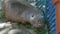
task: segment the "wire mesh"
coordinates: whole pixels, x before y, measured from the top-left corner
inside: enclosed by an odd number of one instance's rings
[[[52,3],[52,0],[47,0],[47,16],[49,24],[48,22],[48,24],[49,34],[56,34],[56,19],[55,12],[56,14],[55,7]]]

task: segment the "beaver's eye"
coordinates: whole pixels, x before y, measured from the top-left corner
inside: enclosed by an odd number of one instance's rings
[[[32,17],[34,17],[34,14],[32,14]]]
[[[33,13],[30,17],[31,20],[34,20],[35,17]]]

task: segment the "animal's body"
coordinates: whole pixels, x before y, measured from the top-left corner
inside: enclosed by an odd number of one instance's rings
[[[20,0],[3,0],[3,7],[6,19],[12,21],[25,23],[28,22],[34,26],[35,27],[44,27],[44,17],[42,12],[28,3],[29,2],[25,2]]]

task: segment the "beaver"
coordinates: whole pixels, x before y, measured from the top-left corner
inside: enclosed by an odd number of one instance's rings
[[[31,5],[27,2],[26,2],[19,0],[3,0],[3,4],[2,7],[4,11],[5,18],[8,20],[16,22],[25,23],[27,22],[33,25],[33,27],[44,27],[44,22],[45,20],[44,19],[43,12],[37,8]]]

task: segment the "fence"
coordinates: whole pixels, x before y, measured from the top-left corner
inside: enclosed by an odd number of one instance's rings
[[[55,12],[56,14],[55,7],[52,2],[52,0],[47,0],[47,16],[49,24],[48,26],[49,32],[48,34],[56,34],[56,19]]]

